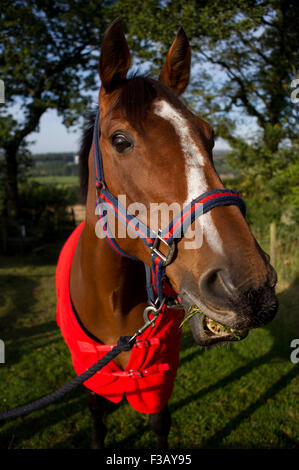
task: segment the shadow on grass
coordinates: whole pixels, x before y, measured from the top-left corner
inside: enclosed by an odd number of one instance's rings
[[[24,440],[28,441],[37,434],[41,434],[44,429],[60,424],[61,428],[59,432],[63,437],[64,431],[63,421],[68,419],[78,413],[84,411],[86,399],[86,391],[83,385],[72,392],[68,399],[58,401],[55,405],[51,405],[39,411],[13,421],[8,421],[5,425],[5,429],[1,431],[1,435],[0,448],[5,449],[9,448],[13,437],[13,447],[22,448],[17,446]],[[58,443],[50,448],[67,448],[67,443],[72,448],[76,442],[76,433],[65,441]],[[83,446],[88,448],[91,441],[90,434],[85,432],[85,437],[79,448]],[[85,411],[88,413],[87,406]],[[82,431],[79,432],[82,436]]]
[[[39,246],[35,251],[18,255],[17,254],[4,256],[5,255],[0,255],[0,265],[3,269],[23,266],[30,265],[34,266],[55,265],[57,264],[58,257],[62,247],[67,237],[66,235],[65,240],[59,242],[53,243],[49,243]],[[71,233],[67,233],[68,236]]]
[[[180,401],[172,404],[170,407],[171,413],[188,404],[200,401],[202,397],[218,389],[226,386],[230,383],[238,380],[243,376],[260,367],[276,360],[280,360],[290,361],[290,355],[291,351],[290,346],[291,341],[299,330],[299,318],[295,314],[299,299],[298,290],[299,278],[297,277],[292,285],[278,296],[280,306],[276,318],[266,327],[274,339],[272,347],[267,353],[251,361],[245,366],[239,368],[226,377],[220,380],[215,384],[187,397]],[[286,387],[299,373],[298,367],[294,366],[291,370],[282,376],[279,380],[269,387],[267,391],[221,429],[217,431],[214,435],[202,444],[203,448],[221,447],[218,445],[234,430],[245,420],[247,420],[253,413]],[[298,446],[299,441],[285,436],[284,439],[286,446],[293,447]]]
[[[181,352],[181,356],[182,356],[182,352],[185,351],[184,357],[180,358],[180,367],[181,367],[186,363],[190,362],[194,358],[204,353],[204,349],[200,348],[196,345],[192,335],[191,330],[187,330],[182,333],[181,340],[181,346],[180,348]],[[189,350],[187,349],[193,349],[188,353],[185,352]]]
[[[34,293],[40,284],[40,277],[13,275],[0,276],[0,303],[8,302],[8,307],[5,314],[0,317],[0,338],[10,347],[6,347],[6,362],[10,365],[19,361],[20,357],[28,351],[32,350],[32,347],[38,339],[38,347],[43,347],[57,340],[49,338],[49,334],[57,332],[57,327],[54,314],[53,321],[46,321],[37,325],[22,326],[18,327],[16,325],[20,319],[25,319],[33,315],[32,309],[36,302]]]
[[[248,419],[257,410],[261,407],[265,405],[266,401],[273,397],[287,386],[291,381],[294,378],[298,375],[298,368],[293,367],[289,372],[285,374],[263,394],[254,402],[250,405],[244,410],[236,417],[229,422],[226,426],[219,430],[209,439],[203,442],[202,448],[220,448],[219,444],[234,430],[239,427],[239,426],[243,421]],[[299,443],[298,440],[289,438],[287,443],[293,447],[297,447]],[[269,355],[266,355],[261,358],[262,359],[261,364],[266,362],[265,358]],[[240,446],[242,447],[246,447],[246,443],[241,443]]]

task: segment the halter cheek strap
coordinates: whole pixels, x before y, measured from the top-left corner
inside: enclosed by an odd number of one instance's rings
[[[173,219],[167,227],[157,233],[147,226],[139,219],[131,214],[106,188],[104,177],[102,157],[99,145],[99,110],[98,110],[95,121],[93,141],[93,156],[95,180],[95,186],[97,191],[96,208],[96,212],[100,220],[106,238],[112,248],[118,253],[129,258],[140,261],[135,257],[124,251],[120,248],[109,226],[107,218],[107,211],[111,212],[118,220],[136,233],[136,234],[150,250],[151,254],[151,267],[145,264],[148,299],[151,303],[156,303],[158,298],[161,306],[165,296],[167,288],[164,282],[166,276],[165,272],[166,266],[172,262],[175,249],[175,244],[183,237],[190,226],[197,218],[206,213],[215,207],[229,205],[237,205],[240,209],[244,217],[246,216],[246,207],[244,202],[239,193],[232,189],[217,189],[208,191],[199,196],[190,203],[178,214]],[[162,254],[159,249],[162,243],[166,247],[167,255]]]

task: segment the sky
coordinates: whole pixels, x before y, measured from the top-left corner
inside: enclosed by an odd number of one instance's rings
[[[28,138],[28,142],[34,142],[28,146],[30,150],[33,154],[42,153],[61,152],[65,153],[72,152],[77,155],[79,148],[79,141],[81,136],[81,132],[79,128],[73,128],[72,130],[68,130],[62,123],[62,118],[58,116],[56,110],[49,110],[42,116],[39,127],[39,132],[31,133]]]

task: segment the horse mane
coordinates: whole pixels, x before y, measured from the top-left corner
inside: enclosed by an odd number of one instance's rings
[[[89,112],[86,118],[86,126],[83,132],[80,143],[79,156],[79,167],[80,189],[80,198],[83,204],[86,203],[88,187],[88,180],[89,174],[88,161],[90,149],[92,144],[93,136],[94,125],[96,114],[96,110],[94,110]]]
[[[154,79],[147,76],[134,74],[128,77],[116,102],[113,107],[114,110],[121,109],[125,117],[130,124],[142,134],[144,131],[144,125],[149,110],[154,99],[160,97],[166,98],[173,105],[179,109],[185,106],[175,93],[168,87]],[[86,203],[88,184],[88,177],[89,173],[88,166],[88,160],[90,149],[92,144],[93,136],[94,123],[97,110],[91,111],[86,119],[87,123],[81,139],[79,154],[80,194],[83,203]]]

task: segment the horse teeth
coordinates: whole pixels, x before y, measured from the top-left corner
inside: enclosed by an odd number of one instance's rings
[[[218,336],[224,336],[229,334],[233,331],[230,328],[226,327],[225,327],[217,322],[206,317],[206,326],[210,331]]]

